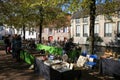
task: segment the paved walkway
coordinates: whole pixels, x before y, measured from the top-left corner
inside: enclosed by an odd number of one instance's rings
[[[4,54],[4,51],[0,51],[0,80],[44,80],[44,78],[34,73],[34,71],[29,69],[29,66],[31,66],[23,62],[18,62],[20,63],[17,62],[13,59],[12,58],[11,54],[8,55]]]
[[[13,59],[12,58],[11,54],[7,55],[6,55],[4,51],[0,51],[0,80],[44,80],[44,78],[35,73],[34,74],[34,70],[31,70],[29,69],[30,65],[29,65],[24,62],[19,62],[19,63],[17,62]],[[116,80],[112,77],[104,76],[100,76],[97,71],[91,71],[93,72],[86,70],[82,70],[82,79],[80,80]]]

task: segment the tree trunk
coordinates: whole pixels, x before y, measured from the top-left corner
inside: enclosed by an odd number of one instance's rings
[[[96,8],[95,4],[95,0],[91,0],[90,9],[90,43],[89,44],[90,54],[94,54],[94,31],[95,17],[95,12]]]
[[[43,8],[41,6],[39,9],[40,16],[40,20],[39,33],[39,43],[42,43],[42,31],[43,19]]]
[[[23,23],[23,40],[25,40],[25,25]]]

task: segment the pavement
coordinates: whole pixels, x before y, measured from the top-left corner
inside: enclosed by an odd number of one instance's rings
[[[24,62],[15,62],[17,61],[13,59],[11,55],[11,54],[6,55],[5,52],[6,51],[0,51],[0,80],[44,80],[44,78],[43,77],[38,75],[39,74],[34,73],[34,70],[31,70],[29,69],[30,65],[29,65]]]
[[[42,77],[44,76],[41,76],[35,73],[34,70],[29,69],[30,65],[29,65],[24,62],[17,62],[12,58],[11,54],[5,54],[5,51],[3,50],[1,51],[0,52],[0,80],[46,80]],[[109,76],[104,76],[99,74],[98,70],[91,70],[81,69],[82,73],[81,79],[79,80],[115,80],[113,77]]]

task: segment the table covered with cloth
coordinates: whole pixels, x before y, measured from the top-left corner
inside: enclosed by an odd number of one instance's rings
[[[63,49],[59,47],[49,46],[41,44],[37,44],[37,50],[44,50],[48,52],[50,53],[48,54],[59,55],[63,55]],[[73,61],[77,56],[78,58],[81,52],[81,50],[74,50],[70,51],[70,53],[68,55],[68,57],[72,59]]]
[[[25,61],[25,62],[29,64],[33,64],[34,62],[35,57],[34,54],[38,53],[39,55],[38,51],[43,50],[47,51],[48,52],[50,53],[48,54],[57,55],[61,55],[62,57],[63,49],[62,48],[50,46],[39,44],[37,44],[37,48],[34,50],[24,50],[24,49],[20,51],[20,58]],[[73,60],[74,62],[75,58],[82,52],[79,50],[72,50],[68,55],[69,59],[70,57],[72,61]]]
[[[29,52],[25,50],[21,50],[20,53],[20,58],[24,61],[29,64],[33,64],[34,62],[35,56],[32,56],[34,55]]]
[[[40,50],[44,50],[50,53],[51,54],[58,55],[62,55],[62,48],[58,47],[49,46],[41,44],[37,44],[37,48],[35,49]]]
[[[42,55],[40,54],[41,52],[39,49],[39,51],[35,49],[33,50],[34,49],[29,50],[31,49],[27,49],[25,50],[21,50],[20,53],[20,58],[24,61],[29,64],[34,64],[35,57]]]
[[[100,59],[100,73],[105,75],[116,76],[120,76],[120,61],[115,60],[111,59]]]
[[[60,71],[53,69],[52,67],[45,64],[44,63],[43,61],[37,58],[35,58],[34,68],[36,73],[37,73],[42,76],[44,76],[45,80],[80,80],[81,74],[81,70],[74,70]]]

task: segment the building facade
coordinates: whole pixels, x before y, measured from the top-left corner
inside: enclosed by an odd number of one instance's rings
[[[2,25],[4,26],[0,26],[0,39],[2,39],[2,36],[11,35],[17,34],[21,35],[22,38],[23,36],[23,32],[22,28],[17,29],[13,27],[9,27],[6,25]],[[36,39],[37,37],[37,33],[39,32],[35,32],[37,31],[33,28],[28,28],[30,29],[26,29],[25,32],[25,39],[31,39],[29,38]]]
[[[64,39],[69,39],[70,37],[70,27],[63,27],[59,28],[44,28],[42,31],[42,38],[44,38],[44,40],[48,40],[48,38],[50,35],[53,39],[53,41],[64,41]]]
[[[0,40],[4,39],[3,38],[3,36],[10,34],[9,33],[7,29],[4,27],[6,26],[0,25]]]
[[[96,35],[101,37],[103,41],[103,42],[100,44],[104,46],[109,45],[109,46],[111,45],[118,46],[119,41],[120,25],[120,12],[117,12],[119,13],[115,16],[110,16],[98,15],[95,20],[94,33]],[[71,19],[71,37],[75,38],[74,39],[75,44],[76,43],[83,44],[88,44],[87,40],[86,40],[88,36],[89,38],[89,34],[90,30],[89,32],[90,28],[89,30],[90,22],[90,17],[88,16],[89,17],[75,18]]]
[[[44,40],[48,40],[48,37],[51,36],[53,37],[53,41],[59,41],[57,40],[62,41],[64,41],[64,39],[69,39],[70,37],[70,27],[62,27],[60,28],[43,28],[42,33],[42,38],[44,38]],[[22,38],[23,36],[23,32],[22,28],[17,29],[13,27],[6,27],[7,25],[3,26],[0,26],[0,39],[2,39],[2,36],[8,35],[12,35],[17,34],[21,35]],[[37,40],[39,40],[39,29],[37,28],[26,28],[25,31],[25,39],[32,39],[30,38]]]

